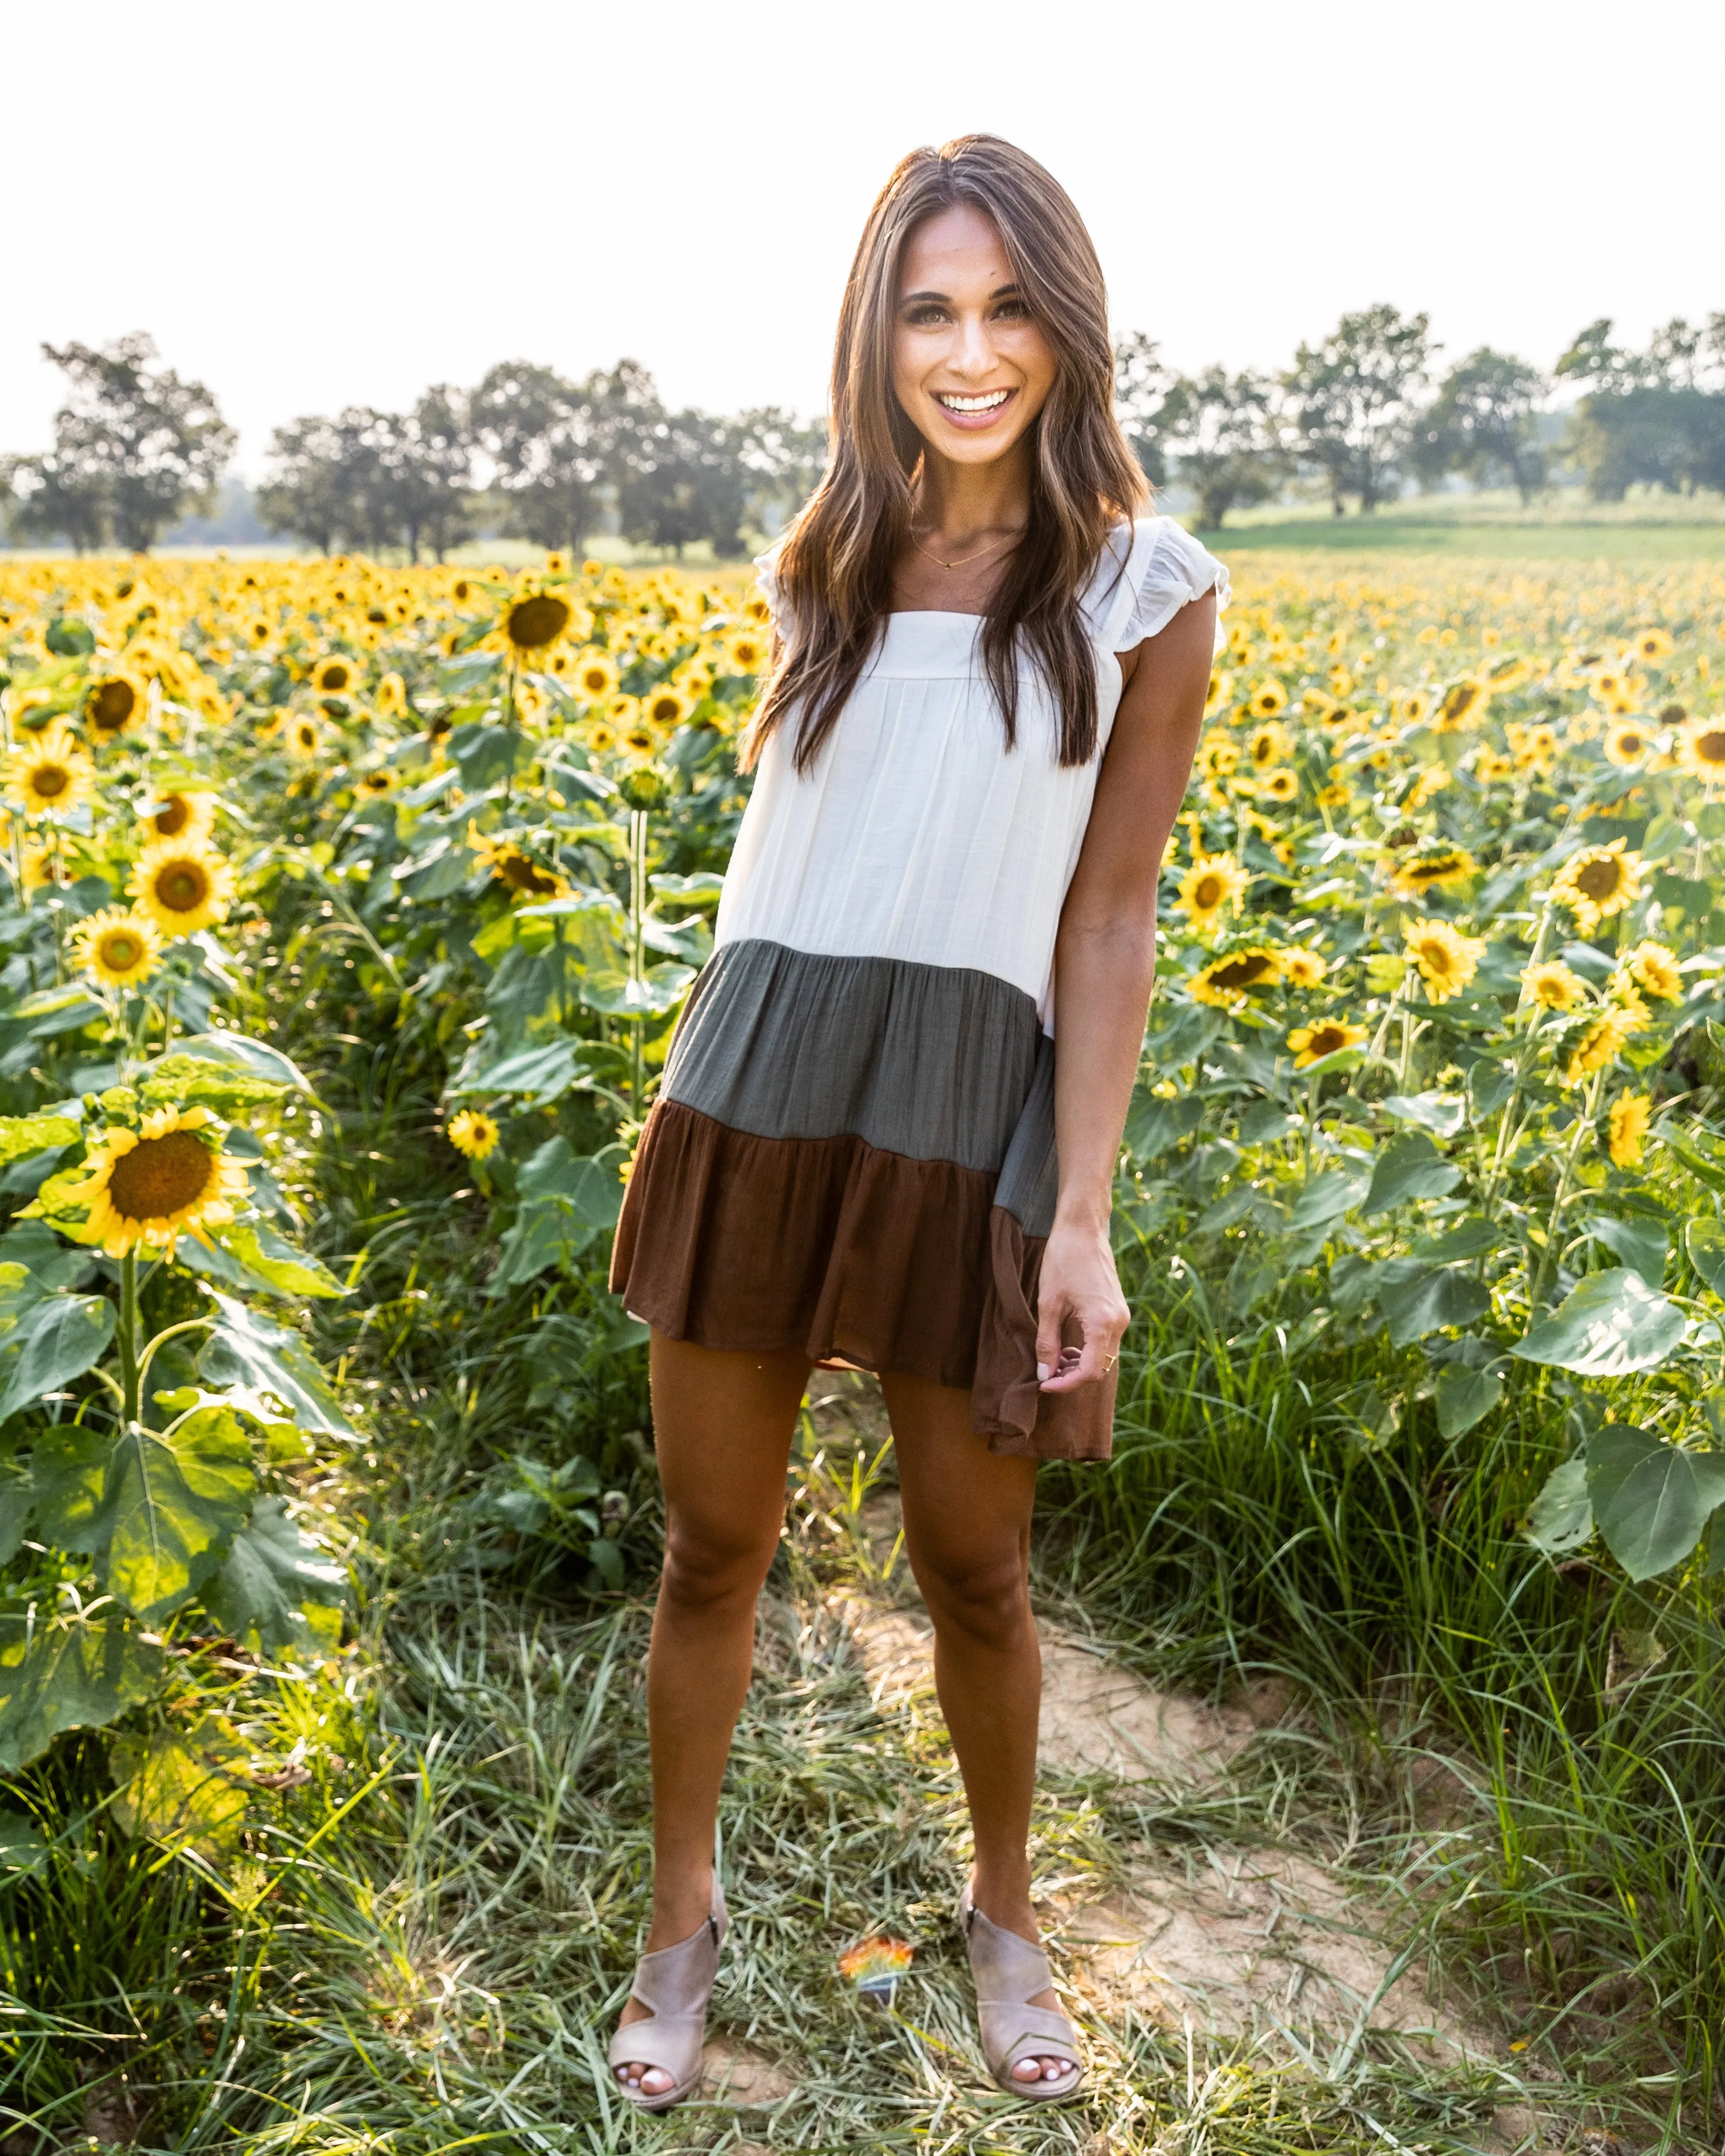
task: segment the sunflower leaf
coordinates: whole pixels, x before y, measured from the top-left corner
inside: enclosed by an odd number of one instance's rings
[[[288,1089],[285,1081],[233,1067],[210,1059],[177,1052],[159,1059],[142,1076],[138,1091],[146,1105],[207,1106],[226,1116],[237,1108],[278,1100]]]
[[[37,1153],[62,1148],[77,1140],[82,1132],[80,1122],[69,1115],[40,1113],[20,1117],[0,1116],[0,1165]]]
[[[42,1623],[39,1613],[16,1605],[0,1612],[0,1772],[14,1773],[44,1752],[55,1737],[67,1728],[102,1727],[148,1696],[158,1679],[161,1650],[122,1624],[58,1617]]]
[[[34,1303],[0,1334],[0,1374],[5,1380],[0,1394],[0,1422],[90,1369],[100,1358],[113,1337],[116,1319],[115,1306],[105,1297],[54,1294]]]
[[[232,1536],[248,1517],[256,1487],[249,1437],[238,1416],[227,1405],[198,1408],[162,1433],[135,1425],[116,1440],[105,1480],[100,1522],[108,1530],[103,1584],[135,1613],[147,1620],[167,1614],[195,1589],[219,1562]]]
[[[235,1534],[228,1557],[202,1592],[204,1607],[242,1645],[264,1654],[313,1645],[316,1622],[305,1605],[321,1611],[337,1609],[347,1599],[347,1572],[294,1524],[281,1496],[259,1496],[254,1502],[249,1522]]]
[[[1553,1314],[1538,1322],[1509,1352],[1519,1358],[1588,1376],[1615,1376],[1651,1368],[1664,1361],[1682,1337],[1686,1323],[1682,1309],[1661,1294],[1649,1288],[1635,1271],[1619,1266],[1584,1278]]]
[[[210,1245],[188,1239],[180,1245],[180,1258],[190,1269],[235,1287],[260,1286],[270,1292],[290,1299],[338,1297],[347,1292],[321,1261],[288,1242],[264,1221],[256,1219],[210,1229]]]
[[[237,1299],[210,1289],[219,1313],[218,1324],[197,1358],[199,1374],[208,1384],[228,1393],[238,1404],[267,1424],[290,1419],[302,1431],[348,1439],[357,1435],[306,1343],[298,1333],[255,1311]]]
[[[1671,1568],[1694,1548],[1710,1516],[1725,1500],[1725,1455],[1691,1453],[1635,1426],[1610,1424],[1589,1439],[1586,1475],[1589,1497],[1603,1538],[1633,1581],[1645,1580]]]
[[[1405,1203],[1443,1196],[1461,1180],[1461,1171],[1440,1154],[1430,1137],[1418,1131],[1409,1132],[1393,1141],[1378,1158],[1365,1202],[1360,1209],[1364,1218],[1380,1214]]]
[[[1713,1294],[1725,1297],[1725,1223],[1709,1215],[1690,1220],[1684,1234],[1685,1248],[1692,1265]]]
[[[1595,1523],[1587,1487],[1586,1460],[1578,1456],[1561,1465],[1548,1477],[1529,1511],[1523,1529],[1526,1538],[1546,1556],[1562,1556],[1580,1547],[1594,1533]]]

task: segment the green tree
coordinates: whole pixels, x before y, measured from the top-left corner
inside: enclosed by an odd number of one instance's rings
[[[1163,430],[1163,411],[1177,378],[1160,357],[1159,346],[1142,331],[1132,331],[1119,339],[1115,346],[1115,412],[1120,425],[1153,486],[1165,485],[1168,473]]]
[[[13,459],[9,468],[17,526],[29,536],[64,536],[80,550],[111,540],[129,551],[148,551],[165,529],[190,511],[211,506],[237,440],[207,386],[151,367],[158,352],[148,336],[134,332],[99,349],[76,342],[41,348],[71,384],[67,402],[54,415],[54,448],[44,455]]]
[[[1272,407],[1271,383],[1250,370],[1231,376],[1219,365],[1194,377],[1181,377],[1168,391],[1158,414],[1158,435],[1175,476],[1199,495],[1200,526],[1207,529],[1219,528],[1230,508],[1249,506],[1272,496],[1286,475],[1288,463]]]
[[[1595,500],[1621,500],[1632,484],[1651,485],[1672,492],[1725,489],[1725,315],[1715,313],[1700,328],[1676,317],[1654,333],[1645,352],[1635,352],[1613,344],[1609,318],[1598,320],[1582,331],[1557,363],[1558,377],[1586,384],[1570,424],[1566,444]]]
[[[1394,487],[1414,429],[1418,392],[1425,382],[1431,351],[1427,314],[1403,317],[1394,306],[1383,303],[1343,316],[1330,336],[1317,346],[1300,345],[1292,367],[1282,377],[1304,461],[1327,479],[1334,514],[1344,514],[1345,495],[1357,495],[1362,512],[1370,514]]]
[[[1411,447],[1410,463],[1421,477],[1433,481],[1452,471],[1463,473],[1477,486],[1499,480],[1515,485],[1525,505],[1546,482],[1547,459],[1537,440],[1541,407],[1550,389],[1546,377],[1529,363],[1486,346],[1465,357],[1445,376],[1435,401],[1420,418]]]
[[[257,514],[270,530],[293,535],[326,554],[342,547],[358,547],[367,543],[369,530],[368,491],[376,494],[376,454],[365,439],[367,421],[373,415],[352,408],[336,418],[306,416],[273,432],[268,473],[255,497]]]
[[[829,449],[825,424],[805,425],[778,408],[760,408],[739,415],[737,454],[742,469],[747,522],[757,531],[773,537],[803,504],[820,479]]]
[[[514,360],[491,367],[468,402],[471,435],[491,467],[490,493],[504,531],[546,547],[578,552],[603,513],[606,457],[603,431],[593,408],[592,385],[572,382],[549,367]]]

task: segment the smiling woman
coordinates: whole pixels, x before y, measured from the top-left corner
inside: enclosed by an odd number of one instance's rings
[[[1202,723],[1225,572],[1174,523],[1137,515],[1147,490],[1114,418],[1106,290],[1089,236],[1059,184],[1010,144],[977,136],[904,159],[870,213],[841,309],[833,377],[833,449],[824,481],[777,553],[761,561],[776,666],[748,747],[757,775],[726,880],[711,959],[689,998],[635,1160],[614,1251],[613,1284],[650,1327],[654,1419],[668,1538],[648,1681],[656,1815],[654,1921],[610,2058],[631,2101],[663,2109],[694,2088],[726,1912],[712,1860],[714,1818],[732,1727],[749,1680],[755,1598],[777,1546],[798,1403],[817,1362],[877,1370],[894,1430],[908,1554],[936,1622],[937,1682],[972,1810],[977,1862],[960,1907],[990,2071],[1012,2093],[1048,2101],[1075,2094],[1084,2068],[1038,1942],[1027,1854],[1040,1677],[1025,1569],[1037,1461],[1107,1459],[1124,1305],[1107,1233],[1112,1183],[1151,987],[1157,878]]]

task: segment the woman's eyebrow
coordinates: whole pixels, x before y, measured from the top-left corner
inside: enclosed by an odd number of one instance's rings
[[[905,294],[901,297],[900,305],[908,305],[920,301],[934,301],[950,302],[950,294],[931,290],[922,290]],[[1020,285],[1014,280],[995,289],[989,295],[992,300],[1022,294]]]

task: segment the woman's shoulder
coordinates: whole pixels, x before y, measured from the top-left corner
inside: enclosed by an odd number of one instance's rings
[[[766,601],[774,628],[783,635],[785,631],[780,612],[781,591],[778,572],[778,563],[784,542],[782,538],[753,559],[752,565],[760,589]]]
[[[1153,515],[1117,524],[1108,536],[1092,588],[1101,638],[1110,649],[1124,650],[1160,632],[1183,606],[1212,591],[1216,594],[1219,609],[1229,603],[1230,587],[1227,567],[1173,516]]]

